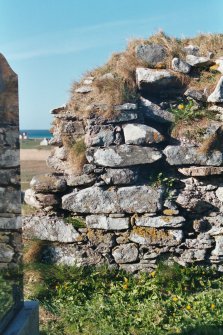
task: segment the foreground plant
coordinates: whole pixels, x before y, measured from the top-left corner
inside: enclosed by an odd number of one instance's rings
[[[42,282],[35,294],[35,298],[39,299],[42,307],[54,316],[42,325],[42,334],[87,335],[137,335],[190,334],[195,334],[192,330],[196,329],[196,335],[220,334],[220,330],[216,328],[223,326],[222,308],[223,304],[223,278],[213,270],[201,267],[183,268],[178,265],[168,266],[161,264],[156,271],[149,274],[142,274],[137,277],[121,272],[109,269],[105,267],[101,269],[46,266],[40,268],[42,275]]]

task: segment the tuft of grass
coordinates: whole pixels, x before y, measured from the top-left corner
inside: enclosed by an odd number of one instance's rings
[[[86,148],[86,146],[83,138],[79,138],[81,139],[76,140],[74,144],[71,144],[71,142],[69,140],[66,144],[66,146],[68,150],[68,160],[71,166],[72,170],[72,172],[76,174],[80,174],[85,163],[87,162],[85,154]]]
[[[74,228],[85,228],[86,226],[86,222],[83,220],[84,219],[78,216],[74,216],[72,217],[67,217],[65,220],[66,223],[71,224],[72,224]]]

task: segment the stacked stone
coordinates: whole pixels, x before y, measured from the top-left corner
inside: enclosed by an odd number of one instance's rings
[[[0,53],[0,269],[11,268],[17,267],[19,265],[21,258],[21,220],[20,218],[21,208],[19,157],[19,137],[18,92],[18,88],[17,75],[12,71],[4,57]]]
[[[186,60],[172,59],[172,70],[148,68],[136,68],[136,79],[141,96],[139,104],[127,103],[114,107],[114,117],[107,119],[93,111],[105,107],[97,103],[87,108],[92,112],[86,117],[77,115],[68,105],[51,111],[55,115],[54,130],[54,138],[52,142],[56,147],[47,161],[49,166],[57,171],[56,174],[33,178],[30,189],[26,191],[26,202],[37,208],[44,210],[41,215],[24,218],[24,233],[27,238],[37,238],[53,242],[44,255],[54,262],[79,265],[108,263],[131,272],[150,271],[155,268],[160,260],[173,260],[184,265],[196,263],[212,265],[223,272],[223,154],[221,149],[215,148],[208,153],[200,151],[197,144],[174,140],[168,134],[175,116],[168,111],[170,99],[177,101],[178,96],[187,96],[199,105],[210,101],[216,104],[208,108],[216,109],[218,116],[222,111],[222,85],[220,80],[215,90],[209,95],[205,90],[201,91],[186,87],[179,81],[177,72],[189,74],[194,68],[209,66],[216,63],[209,57],[199,57],[197,48],[190,46]],[[79,175],[74,174],[67,147],[64,144],[64,138],[74,142],[81,138],[85,140],[87,162]],[[161,46],[153,45],[143,45],[136,50],[137,56],[153,67],[163,61],[167,51]],[[169,190],[165,182],[148,184],[149,179],[155,172],[161,172],[173,179],[178,179],[174,186],[174,190]],[[77,88],[76,92],[83,95],[91,93],[93,78],[86,78],[84,85]],[[83,228],[77,228],[65,222],[67,217],[84,220],[87,225]],[[212,135],[221,130],[221,121],[216,121],[212,127]],[[113,77],[109,72],[106,77]]]

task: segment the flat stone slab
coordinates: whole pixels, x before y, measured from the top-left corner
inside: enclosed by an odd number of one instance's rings
[[[207,101],[209,102],[216,103],[214,102],[221,103],[223,102],[223,75],[218,82],[216,87],[214,91],[212,93],[208,98]]]
[[[125,167],[143,164],[149,164],[161,159],[162,153],[154,148],[146,147],[142,147],[134,145],[122,145],[106,148],[91,148],[86,151],[86,157],[89,163],[93,163],[98,165],[110,167]]]
[[[22,218],[23,224],[23,237],[26,239],[34,239],[50,241],[54,242],[69,243],[79,241],[80,235],[76,230],[71,224],[66,224],[63,219],[64,218],[46,216],[42,217],[36,216],[28,216]]]
[[[24,200],[26,204],[38,209],[45,208],[49,206],[59,205],[59,201],[55,194],[47,194],[37,193],[33,190],[31,189],[27,189],[25,192]]]
[[[155,129],[146,125],[142,124],[127,124],[123,126],[123,129],[125,141],[126,144],[133,144],[137,145],[150,144],[159,143],[163,141],[164,137]]]
[[[201,166],[203,167],[191,166],[193,167],[185,168],[179,168],[178,171],[184,175],[189,176],[195,176],[193,177],[200,176],[216,175],[220,175],[223,174],[223,167],[209,166]]]
[[[113,230],[125,230],[129,228],[129,218],[123,217],[125,218],[117,218],[109,217],[102,215],[91,215],[86,217],[86,224],[88,228],[94,229]]]
[[[100,177],[105,181],[106,184],[111,185],[127,185],[132,184],[136,182],[139,176],[139,172],[137,168],[131,168],[133,169],[128,168],[118,169],[113,169],[109,168],[105,170],[107,171]]]
[[[201,57],[193,55],[187,55],[186,58],[186,62],[190,65],[194,67],[209,66],[213,65],[214,64],[213,59],[212,61],[209,57],[205,57],[201,56]]]
[[[146,228],[140,227],[134,227],[130,235],[129,239],[134,242],[139,244],[146,245],[147,245],[167,246],[168,247],[175,246],[179,245],[182,241],[183,238],[183,234],[182,230],[169,230],[159,229],[147,227]]]
[[[185,222],[185,218],[181,216],[161,216],[153,217],[146,215],[142,216],[135,219],[135,222],[136,226],[148,227],[161,228],[166,228],[164,227],[173,228],[178,228],[183,226]]]
[[[194,164],[197,165],[218,166],[222,165],[223,161],[223,154],[219,151],[213,151],[209,153],[205,153],[199,152],[199,149],[195,147],[191,146],[167,146],[163,151],[166,156],[167,162],[171,165],[190,165]]]
[[[96,178],[94,174],[84,174],[82,175],[77,175],[79,176],[73,175],[69,175],[67,178],[67,185],[70,186],[78,187],[79,186],[89,186],[93,184],[95,182]]]
[[[153,103],[149,100],[142,97],[140,98],[142,111],[145,118],[145,119],[150,120],[161,123],[169,123],[174,122],[175,116],[174,118],[174,114],[169,112],[165,110],[162,110],[161,107],[154,103]]]
[[[76,190],[69,194],[62,197],[62,208],[72,212],[83,213],[101,214],[120,213],[136,213],[134,212],[143,213],[154,213],[157,211],[162,209],[162,190],[153,188],[148,186],[133,186],[129,187],[122,187],[117,190],[112,188],[107,190],[99,187],[92,187],[78,191]]]

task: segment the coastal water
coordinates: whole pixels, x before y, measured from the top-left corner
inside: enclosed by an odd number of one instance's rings
[[[52,138],[52,134],[48,131],[50,130],[32,130],[22,129],[21,131],[20,129],[20,134],[26,133],[27,134],[29,139],[39,139],[48,138]]]

